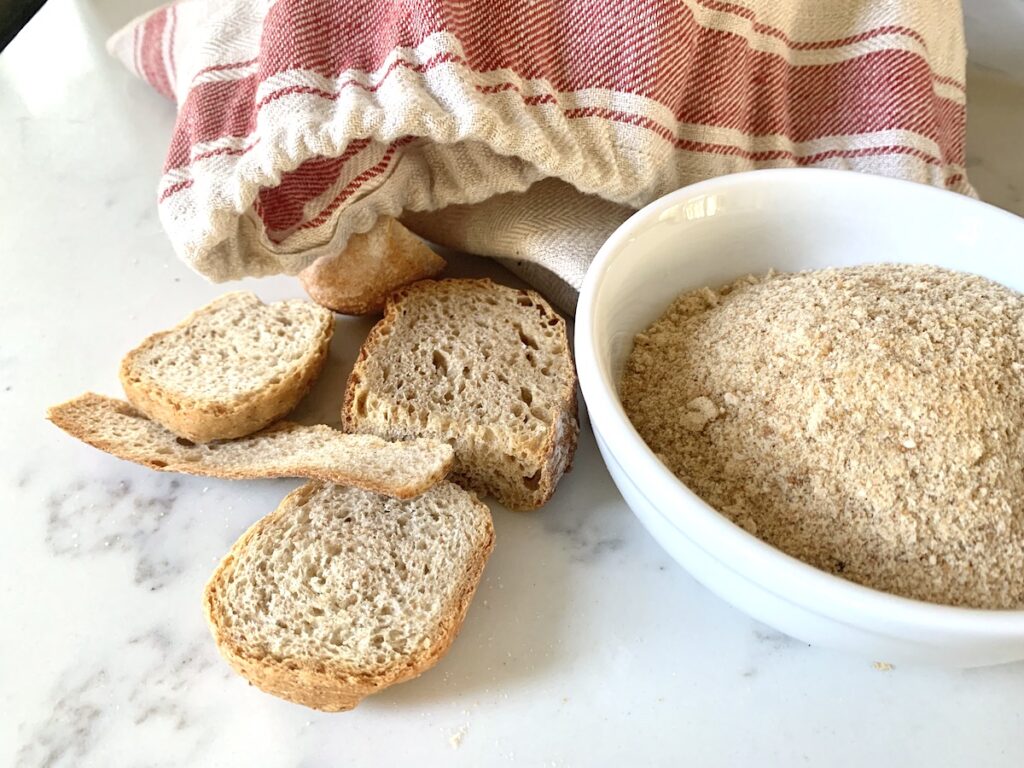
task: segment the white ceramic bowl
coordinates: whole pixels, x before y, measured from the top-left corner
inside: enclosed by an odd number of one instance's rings
[[[629,422],[618,399],[617,385],[635,334],[655,320],[681,291],[725,283],[744,274],[885,262],[927,263],[977,273],[1024,292],[1024,219],[962,196],[912,183],[841,171],[786,169],[728,175],[679,190],[645,207],[621,226],[601,248],[585,280],[577,310],[575,344],[580,383],[602,456],[623,497],[649,532],[685,568],[708,589],[755,618],[801,640],[889,662],[919,662],[968,667],[1024,660],[1024,611],[969,610],[919,602],[868,589],[808,566],[749,535],[701,500],[658,461]]]

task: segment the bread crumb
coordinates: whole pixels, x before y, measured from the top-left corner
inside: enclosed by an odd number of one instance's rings
[[[683,425],[688,429],[695,432],[703,430],[707,423],[718,417],[719,411],[712,400],[707,397],[701,396],[690,400],[686,405],[686,410],[681,419]]]
[[[660,319],[637,336],[619,388],[626,413],[659,460],[702,498],[753,535],[814,566],[860,584],[920,600],[980,608],[1024,608],[1024,300],[1019,293],[976,275],[917,265],[874,265],[744,278],[716,290],[703,289],[680,295]]]
[[[450,736],[449,742],[452,749],[458,749],[461,745],[468,731],[468,725],[463,725]]]
[[[891,671],[896,668],[891,664],[887,662],[876,661],[872,665],[874,669],[879,671],[886,672]]]

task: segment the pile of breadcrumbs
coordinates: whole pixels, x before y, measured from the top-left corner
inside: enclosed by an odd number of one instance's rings
[[[865,585],[909,597],[945,604],[991,608],[1024,608],[1024,296],[987,279],[927,266],[880,265],[745,278],[716,291],[707,288],[680,296],[657,322],[637,337],[620,388],[627,415],[650,447],[683,482],[730,519],[770,544],[821,569]]]

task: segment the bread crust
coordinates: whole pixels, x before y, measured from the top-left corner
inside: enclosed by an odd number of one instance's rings
[[[369,232],[352,236],[344,251],[337,254],[321,257],[299,274],[300,281],[312,300],[339,313],[351,315],[375,314],[381,312],[391,292],[410,283],[439,274],[446,266],[445,260],[393,218],[386,217],[379,220]]]
[[[539,508],[551,498],[562,475],[571,469],[579,433],[575,367],[569,345],[565,322],[536,291],[522,290],[531,300],[547,314],[559,321],[555,327],[559,335],[559,345],[564,351],[572,372],[562,391],[557,408],[558,417],[539,450],[541,470],[537,488],[528,498],[512,498],[494,488],[486,487],[456,469],[452,479],[476,491],[493,495],[505,506],[515,511],[529,511]],[[388,297],[383,318],[373,327],[362,345],[347,383],[341,414],[343,429],[352,432],[368,431],[362,425],[355,404],[358,385],[365,376],[365,368],[376,348],[391,332],[400,312],[401,302],[416,291],[439,291],[446,284],[455,282],[476,286],[483,290],[491,290],[500,285],[489,279],[469,279],[423,280],[395,291]],[[486,472],[487,467],[475,468],[479,474]],[[384,437],[395,438],[395,434],[380,434]]]
[[[248,655],[231,637],[225,627],[221,607],[225,584],[232,576],[237,554],[246,548],[281,517],[294,509],[292,502],[308,498],[323,485],[318,481],[312,481],[289,494],[277,509],[251,526],[229,551],[211,577],[204,591],[204,611],[219,652],[232,668],[256,687],[275,696],[322,711],[335,712],[351,710],[364,698],[389,686],[415,678],[435,665],[450,647],[460,629],[494,543],[493,522],[485,505],[473,496],[473,503],[486,511],[487,538],[479,547],[465,574],[451,610],[439,627],[437,636],[428,648],[409,655],[402,663],[382,672],[371,672],[331,661],[316,664],[294,659],[280,661]]]
[[[166,432],[166,444],[149,451],[127,441],[117,441],[91,427],[90,422],[98,418],[112,419],[121,416],[145,419],[144,415],[125,402],[92,393],[87,394],[48,409],[47,419],[77,439],[118,458],[142,465],[154,470],[228,479],[250,479],[286,477],[290,476],[314,478],[351,486],[401,499],[409,499],[419,495],[443,480],[453,466],[454,454],[450,446],[438,441],[430,441],[426,448],[437,454],[432,471],[412,481],[396,484],[394,477],[373,475],[362,470],[362,466],[321,463],[232,467],[205,463],[211,449],[201,444],[190,448],[181,445],[170,431]],[[324,425],[308,426],[282,421],[253,435],[237,439],[241,442],[275,434],[297,431],[312,431],[323,433],[324,439],[343,438],[347,436]]]
[[[319,375],[326,361],[334,328],[333,315],[319,307],[315,317],[319,324],[314,344],[290,375],[258,392],[239,397],[230,403],[187,396],[172,391],[149,375],[138,363],[139,357],[164,338],[188,326],[197,318],[223,304],[243,296],[252,296],[247,292],[232,292],[191,313],[173,328],[152,334],[123,358],[119,372],[119,377],[127,398],[136,408],[174,433],[193,442],[204,443],[219,439],[231,439],[251,434],[281,418],[291,411],[308,392]]]

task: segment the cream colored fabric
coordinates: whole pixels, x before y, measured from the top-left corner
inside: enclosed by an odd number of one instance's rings
[[[179,102],[181,113],[159,190],[161,219],[180,257],[213,281],[301,270],[320,257],[339,253],[352,233],[367,232],[381,215],[398,216],[419,233],[448,246],[518,262],[563,308],[570,307],[590,259],[608,233],[634,209],[689,183],[742,170],[782,166],[838,168],[908,179],[972,194],[964,169],[964,46],[959,5],[948,0],[676,0],[635,0],[619,5],[511,0],[498,6],[437,0],[407,0],[400,15],[371,0],[185,0],[135,21],[111,40],[110,48],[132,69]],[[366,19],[381,20],[356,37],[343,37]],[[387,50],[389,45],[427,27],[431,33]],[[503,30],[489,17],[512,8]],[[374,61],[369,69],[346,65],[350,61]]]
[[[613,203],[593,195],[584,195],[565,182],[555,179],[546,179],[536,183],[525,192],[499,195],[476,205],[452,206],[434,212],[405,214],[403,223],[422,237],[444,246],[499,258],[505,266],[535,286],[563,311],[574,311],[579,288],[591,259],[610,234],[635,211],[631,208]]]

